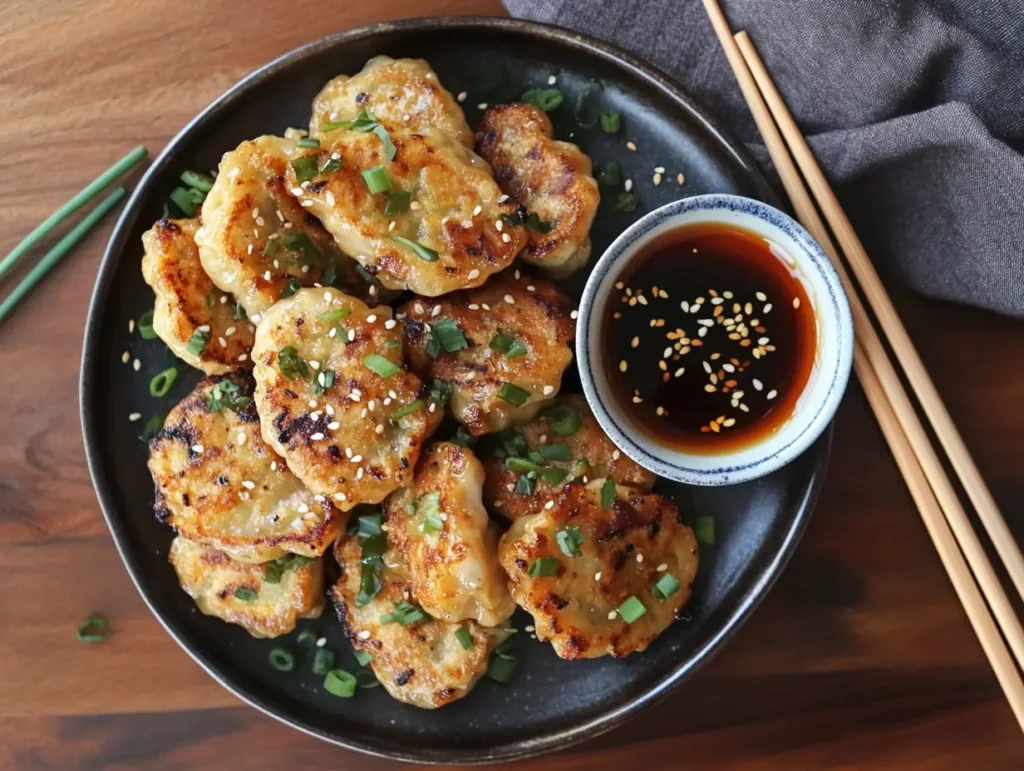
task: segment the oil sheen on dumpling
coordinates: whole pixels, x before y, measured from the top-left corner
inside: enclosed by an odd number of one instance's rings
[[[251,368],[250,354],[255,330],[245,318],[240,318],[233,298],[216,287],[202,268],[195,239],[198,223],[196,219],[162,219],[143,235],[144,254],[141,265],[144,279],[153,289],[156,297],[153,318],[153,329],[174,354],[190,365],[209,374],[223,374],[238,368]]]
[[[323,553],[344,527],[346,517],[327,500],[308,491],[262,438],[258,416],[252,401],[254,385],[251,375],[235,375],[206,378],[167,415],[163,428],[150,444],[149,468],[155,483],[157,516],[191,541],[215,547],[242,562],[262,562],[293,554],[315,557]]]
[[[413,593],[430,616],[453,622],[471,618],[484,626],[493,626],[509,618],[516,607],[506,587],[507,577],[497,562],[498,529],[490,520],[481,498],[484,475],[483,466],[470,450],[445,442],[430,446],[417,466],[413,484],[395,492],[384,502],[389,543],[400,555]]]

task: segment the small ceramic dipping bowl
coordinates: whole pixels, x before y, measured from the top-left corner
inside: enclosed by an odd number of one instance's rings
[[[583,390],[601,426],[617,446],[638,463],[656,474],[683,483],[707,486],[733,484],[763,476],[794,460],[815,441],[831,421],[847,385],[852,362],[853,328],[847,298],[835,270],[819,246],[800,225],[784,213],[762,202],[737,196],[713,194],[693,197],[667,204],[641,218],[616,239],[597,262],[587,282],[580,305],[576,348]],[[782,260],[790,276],[800,283],[813,309],[815,343],[813,360],[801,390],[790,397],[791,410],[779,423],[747,444],[722,443],[721,449],[688,450],[664,439],[658,431],[643,427],[621,401],[622,386],[639,387],[641,378],[668,378],[676,362],[664,373],[652,369],[652,374],[621,372],[605,360],[609,318],[623,305],[621,280],[636,267],[632,262],[657,240],[690,225],[713,225],[745,231],[770,259]],[[702,306],[707,312],[687,316],[677,297],[665,302],[695,334],[694,324],[710,325],[713,307],[721,314],[721,299]],[[685,411],[685,404],[671,404],[664,409]],[[700,363],[681,357],[678,366],[690,361],[699,372]],[[649,334],[665,337],[665,329],[651,329]],[[677,323],[669,316],[667,330]],[[625,379],[613,385],[609,378]]]

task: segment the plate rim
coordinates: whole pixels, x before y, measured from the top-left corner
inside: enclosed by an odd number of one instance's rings
[[[393,32],[435,32],[439,29],[505,33],[568,46],[585,56],[596,56],[648,82],[690,115],[744,171],[768,187],[767,179],[740,141],[713,123],[702,107],[668,75],[617,46],[554,24],[494,16],[434,16],[373,23],[338,32],[292,49],[251,71],[212,101],[172,137],[141,177],[118,219],[102,256],[87,312],[79,380],[79,410],[87,465],[97,499],[119,556],[142,599],[166,632],[208,675],[244,703],[301,732],[340,747],[380,758],[433,765],[495,763],[532,757],[586,741],[622,725],[642,709],[663,700],[700,666],[704,665],[743,624],[781,574],[805,530],[821,490],[830,455],[832,436],[832,424],[812,448],[822,445],[781,546],[717,634],[687,658],[665,673],[655,686],[609,710],[574,726],[484,749],[426,749],[386,748],[356,736],[341,738],[281,712],[278,706],[251,692],[243,682],[235,683],[217,671],[216,664],[190,645],[176,623],[162,611],[142,587],[142,556],[131,551],[102,461],[102,427],[97,422],[95,376],[100,364],[97,349],[101,335],[103,311],[117,268],[154,177],[175,158],[180,143],[263,80],[276,76],[280,70],[324,49]]]

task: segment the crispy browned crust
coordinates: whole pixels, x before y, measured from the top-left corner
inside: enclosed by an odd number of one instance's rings
[[[486,626],[493,626],[508,619],[516,608],[507,588],[507,577],[497,562],[498,529],[490,520],[481,498],[484,473],[482,464],[471,451],[451,443],[432,444],[419,460],[412,485],[398,490],[386,499],[384,509],[388,525],[389,544],[401,558],[411,589],[425,610],[436,618],[452,621],[472,619]],[[426,495],[438,495],[438,509],[443,520],[439,532],[427,532],[423,526],[427,513],[420,503]]]
[[[521,259],[565,276],[583,266],[589,257],[591,247],[589,234],[600,200],[599,188],[593,177],[591,160],[574,144],[554,140],[552,122],[542,110],[530,105],[515,103],[495,106],[485,111],[476,135],[476,150],[493,168],[495,178],[502,190],[528,211],[536,213],[542,221],[554,222],[554,228],[546,233],[531,232]]]
[[[381,624],[381,618],[392,612],[397,604],[404,601],[417,602],[399,568],[386,567],[381,571],[382,589],[367,605],[359,606],[355,601],[359,593],[361,548],[355,537],[348,536],[336,543],[334,554],[341,568],[341,576],[330,591],[337,613],[354,648],[366,651],[373,657],[370,666],[392,698],[426,709],[441,707],[465,696],[486,670],[491,650],[507,636],[507,626],[486,628],[472,621],[454,623],[433,619],[404,626],[395,623]],[[461,627],[468,631],[473,641],[472,649],[466,651],[455,637],[454,632]],[[394,564],[393,560],[385,558],[386,565]]]
[[[546,484],[540,477],[533,480],[534,492],[530,495],[515,492],[515,486],[519,473],[509,470],[503,457],[491,456],[485,460],[486,479],[484,487],[484,501],[495,513],[511,520],[541,512],[545,503],[559,495],[566,482],[578,477],[585,484],[592,478],[612,477],[616,484],[633,488],[640,492],[649,492],[657,479],[656,475],[635,463],[617,448],[602,430],[581,393],[557,398],[554,405],[566,405],[575,410],[581,419],[581,427],[572,436],[561,436],[552,429],[543,412],[534,419],[520,427],[530,449],[538,450],[545,445],[566,444],[572,458],[567,461],[548,461],[549,466],[560,468],[567,472],[566,480],[557,485]],[[576,465],[584,459],[588,462],[585,466]]]
[[[604,480],[594,480],[588,487],[578,482],[567,483],[548,510],[515,520],[499,544],[499,557],[510,577],[513,597],[535,620],[537,638],[550,641],[558,656],[568,660],[609,655],[618,658],[644,650],[669,625],[688,600],[698,564],[697,543],[692,530],[679,522],[677,506],[669,500],[655,494],[641,495],[627,488],[619,488],[617,498],[610,509],[601,508],[600,487]],[[583,534],[582,555],[574,557],[564,555],[557,542],[557,532],[575,523]],[[652,595],[652,588],[662,574],[657,567],[662,564],[679,581],[680,589],[664,601]],[[629,596],[635,596],[646,607],[646,614],[630,625],[617,614],[611,615]],[[557,575],[538,577],[528,575],[529,565],[540,556],[559,560]]]
[[[252,397],[254,387],[252,377],[238,373],[227,376],[206,378],[168,414],[163,428],[150,444],[149,466],[155,484],[155,509],[158,516],[191,541],[215,547],[244,562],[262,562],[293,553],[319,557],[340,532],[348,518],[327,500],[314,497],[291,473],[285,463],[262,441],[259,420],[253,403],[238,413],[228,408],[213,413],[207,408],[213,386],[224,379],[239,385],[239,393]]]
[[[141,237],[145,251],[141,265],[144,279],[155,291],[153,327],[157,334],[179,358],[209,374],[223,374],[239,368],[251,368],[250,354],[255,330],[247,321],[234,319],[233,297],[217,289],[202,268],[194,238],[199,222],[195,219],[170,220],[161,219]],[[198,355],[189,350],[187,346],[193,335],[201,329],[209,334],[209,342]]]
[[[575,332],[572,301],[550,283],[516,273],[505,272],[480,288],[453,293],[437,299],[415,298],[402,307],[408,360],[411,369],[423,378],[440,378],[452,383],[451,412],[475,435],[496,431],[530,419],[559,392],[562,374],[572,361]],[[434,320],[448,317],[459,323],[470,347],[454,352],[441,351],[435,359],[428,356],[429,324]],[[510,359],[489,348],[488,344],[499,328],[523,340],[528,346],[527,354]],[[530,390],[531,396],[521,407],[500,399],[498,394],[505,382]]]
[[[243,627],[254,637],[262,638],[275,637],[289,633],[294,629],[298,620],[320,617],[324,604],[323,559],[316,559],[304,565],[290,566],[281,570],[277,584],[267,580],[267,563],[257,564],[240,562],[210,546],[193,543],[178,535],[171,544],[169,558],[182,587],[195,601],[197,606],[203,613]],[[256,594],[255,599],[242,599],[235,595],[239,589],[247,589]]]

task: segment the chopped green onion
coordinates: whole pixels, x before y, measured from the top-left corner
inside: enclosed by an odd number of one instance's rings
[[[290,297],[296,293],[301,287],[297,279],[291,277],[285,287],[281,290],[279,299],[284,299]]]
[[[76,636],[78,641],[92,643],[104,641],[109,635],[110,632],[108,619],[100,615],[92,615],[83,620],[79,625],[76,631]]]
[[[210,338],[209,332],[201,331],[197,329],[190,338],[185,347],[191,353],[197,356],[201,355],[205,349]]]
[[[289,232],[284,235],[283,240],[285,248],[291,251],[296,251],[302,253],[303,261],[307,264],[311,264],[317,261],[321,255],[319,250],[307,233],[299,231],[300,232]]]
[[[372,660],[372,656],[369,652],[362,649],[357,648],[353,650],[354,656],[359,664],[364,667],[370,664]]]
[[[319,636],[317,633],[310,629],[304,629],[298,636],[296,642],[301,645],[314,645]]]
[[[516,478],[515,489],[515,493],[523,495],[532,495],[535,488],[534,480],[525,474],[521,474]]]
[[[709,516],[697,516],[694,521],[694,529],[696,537],[699,543],[710,545],[715,544],[715,523],[713,517]]]
[[[598,165],[596,177],[598,184],[602,187],[618,187],[621,183],[621,175],[619,163],[612,161]]]
[[[552,407],[544,412],[542,416],[554,432],[561,436],[572,436],[578,431],[582,424],[582,419],[579,413],[569,405],[563,404]]]
[[[296,660],[294,654],[285,648],[277,647],[271,650],[268,656],[269,662],[274,669],[284,672],[289,672],[294,669]]]
[[[513,456],[505,458],[505,463],[506,467],[513,471],[520,473],[529,473],[531,472],[538,473],[543,470],[539,464],[522,457]]]
[[[312,665],[312,672],[317,675],[326,675],[334,666],[336,656],[334,652],[325,648],[318,648],[315,653]]]
[[[286,346],[278,351],[277,356],[278,367],[285,378],[292,380],[299,378],[305,379],[309,379],[309,370],[306,361],[301,357],[293,346]]]
[[[137,323],[137,328],[141,337],[146,340],[154,339],[157,335],[153,327],[153,318],[154,314],[153,310],[149,310],[144,313],[140,317]]]
[[[205,300],[206,308],[209,309],[213,308],[216,301],[216,291],[212,291],[206,296]]]
[[[268,259],[275,257],[280,252],[282,247],[282,243],[280,238],[273,238],[275,239],[268,240],[262,252],[263,256]]]
[[[248,587],[242,586],[235,589],[233,593],[234,597],[244,602],[250,602],[255,600],[258,595],[256,591]]]
[[[348,317],[351,313],[351,309],[346,307],[347,308],[337,308],[330,311],[317,317],[317,320],[332,325],[343,319]]]
[[[144,426],[139,438],[142,442],[148,442],[154,438],[162,429],[165,417],[163,414],[159,413],[153,415]]]
[[[196,191],[194,194],[192,190],[181,187],[176,187],[171,192],[169,196],[170,200],[177,206],[186,217],[194,217],[198,207],[202,200],[196,200],[196,195],[203,196],[202,192]]]
[[[529,90],[522,94],[520,101],[524,103],[533,105],[546,112],[550,112],[558,108],[564,102],[564,95],[560,90],[553,88],[545,89],[535,88]]]
[[[393,160],[396,154],[396,148],[391,139],[389,134],[384,126],[378,123],[377,125],[372,128],[373,133],[378,136],[384,146],[386,156],[389,160]]]
[[[612,134],[617,133],[621,126],[621,113],[613,111],[606,111],[601,114],[600,119],[602,130],[607,133]]]
[[[613,506],[617,496],[616,485],[613,477],[607,477],[604,482],[600,490],[602,508],[607,509]]]
[[[460,625],[454,632],[455,637],[465,651],[472,650],[474,643],[472,635],[466,627]]]
[[[317,177],[319,173],[316,155],[308,155],[298,157],[292,160],[290,164],[295,173],[297,180],[300,184],[311,181]]]
[[[330,157],[320,170],[320,175],[337,172],[342,168],[342,160],[339,156],[338,158]]]
[[[402,213],[410,208],[412,197],[412,193],[408,191],[397,191],[393,190],[387,193],[384,211],[385,216],[393,216]]]
[[[149,389],[151,396],[159,398],[165,396],[173,385],[177,378],[178,372],[175,367],[171,367],[155,375],[150,382]]]
[[[399,340],[388,340],[382,345],[386,349],[395,349],[400,347],[401,343]]]
[[[386,169],[382,166],[376,166],[362,171],[361,174],[371,194],[375,194],[392,190],[392,184]]]
[[[503,685],[507,685],[511,679],[515,671],[517,662],[513,655],[501,655],[496,648],[490,659],[486,673],[489,678]]]
[[[330,388],[334,385],[336,377],[334,370],[321,370],[312,380],[312,384],[311,389],[314,395],[321,396]]]
[[[333,669],[328,672],[324,680],[323,685],[324,689],[329,693],[337,697],[344,698],[351,698],[355,693],[357,685],[357,680],[353,675],[345,670],[339,669]]]
[[[320,142],[318,139],[310,137],[303,137],[298,140],[297,146],[301,148],[311,148],[320,149]]]
[[[378,594],[382,587],[380,575],[383,567],[383,555],[387,549],[387,542],[382,527],[382,515],[378,513],[360,516],[357,521],[357,539],[362,548],[361,561],[360,590],[355,601],[357,606],[361,607],[366,605]]]
[[[674,576],[667,572],[662,574],[652,588],[652,594],[658,599],[664,601],[677,592],[680,588],[680,584]]]
[[[477,437],[472,436],[464,426],[458,425],[455,432],[450,441],[460,447],[467,448],[473,446],[478,441]]]
[[[527,231],[537,233],[547,233],[554,229],[556,225],[556,221],[543,221],[536,212],[530,212],[524,217],[522,213],[524,209],[520,209],[512,214],[503,215],[502,220],[510,226],[523,226]]]
[[[547,484],[552,485],[556,485],[562,482],[567,475],[567,471],[561,468],[553,467],[551,468],[544,468],[539,473],[541,480]]]
[[[513,428],[500,432],[496,437],[501,444],[501,449],[509,456],[523,456],[527,455],[529,448],[525,435],[519,429]]]
[[[251,398],[240,394],[240,389],[237,384],[229,380],[221,380],[214,385],[210,392],[207,408],[210,412],[218,412],[227,407],[235,412],[239,412],[249,406],[252,402]]]
[[[212,188],[215,181],[212,177],[202,173],[189,170],[187,170],[180,175],[181,181],[189,187],[194,188],[203,193],[208,193]]]
[[[380,624],[398,623],[402,626],[406,626],[430,619],[430,617],[418,606],[408,601],[404,601],[397,604],[393,612],[380,617]]]
[[[415,509],[417,513],[423,515],[423,520],[420,526],[421,531],[425,533],[431,533],[440,532],[444,526],[443,514],[440,508],[440,493],[435,491],[422,496],[416,503]]]
[[[575,107],[575,118],[580,126],[587,129],[592,128],[597,124],[599,117],[595,99],[590,99],[591,96],[600,92],[602,87],[600,83],[596,81],[590,81],[581,89],[577,96]]]
[[[236,302],[233,307],[233,312],[235,320],[246,320],[248,317],[245,309],[240,303]]]
[[[523,341],[512,336],[500,328],[489,342],[488,347],[502,354],[507,358],[514,358],[528,352],[528,348]]]
[[[429,398],[435,402],[438,406],[443,408],[449,401],[452,391],[452,386],[450,382],[446,380],[438,378],[434,378],[431,383],[429,393]]]
[[[393,424],[416,411],[425,407],[425,404],[423,400],[417,399],[399,408],[391,415],[390,420]]]
[[[584,541],[583,535],[578,525],[572,524],[563,529],[556,532],[556,540],[562,553],[571,557],[577,557],[581,555],[581,547]]]
[[[536,450],[530,450],[527,452],[527,456],[533,463],[544,465],[544,459],[540,452]]]
[[[630,192],[622,192],[614,204],[615,211],[630,212],[636,209],[639,201],[636,195]]]
[[[530,561],[527,571],[528,575],[534,577],[547,577],[557,575],[560,565],[559,559],[552,557],[540,557]]]
[[[503,383],[499,391],[498,395],[501,399],[517,406],[523,405],[531,396],[531,392],[527,390],[510,383]]]
[[[431,262],[438,260],[438,252],[435,251],[416,242],[396,235],[392,240],[411,248],[418,257],[425,261]]]
[[[383,534],[383,515],[379,512],[360,516],[357,521],[357,536],[361,541],[369,538],[373,538]]]
[[[640,600],[634,596],[630,596],[616,609],[621,618],[628,624],[632,624],[640,618],[646,613],[646,608]]]
[[[446,351],[450,353],[467,348],[468,342],[461,329],[451,317],[440,317],[429,325],[431,335],[436,337],[440,345]]]
[[[540,454],[545,461],[567,461],[571,459],[571,454],[568,445],[562,444],[548,444],[541,447]]]
[[[366,367],[382,378],[388,378],[398,373],[401,368],[390,360],[378,354],[369,354],[361,360]]]

